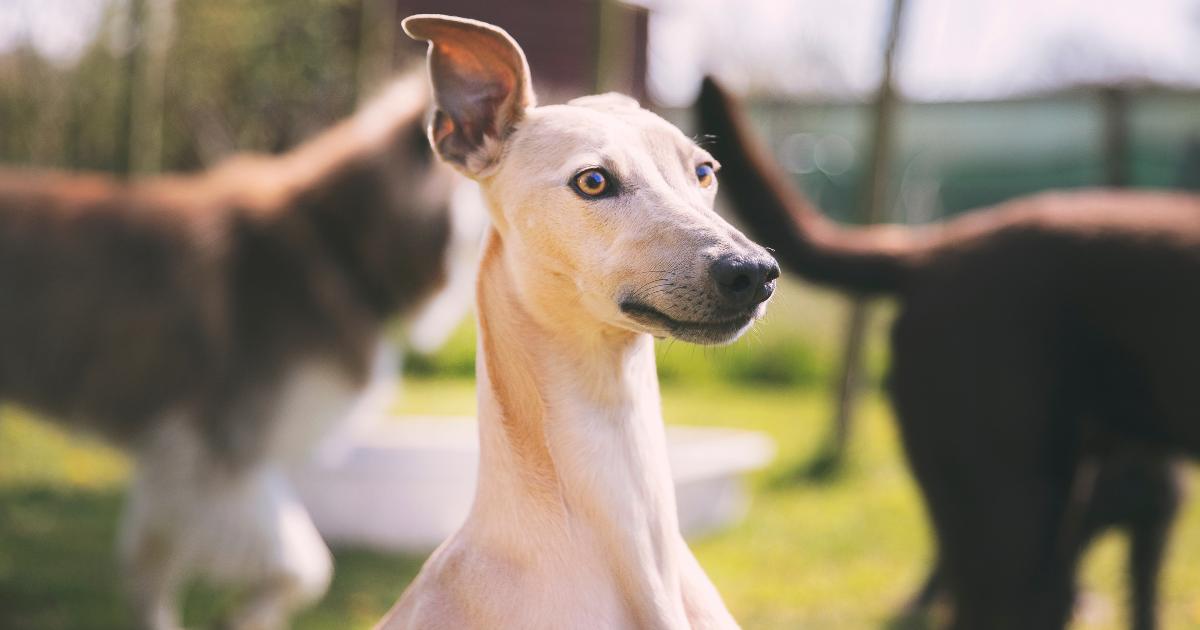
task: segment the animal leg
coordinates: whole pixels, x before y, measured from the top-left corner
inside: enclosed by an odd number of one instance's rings
[[[295,611],[320,599],[326,591],[332,576],[332,558],[306,511],[294,494],[281,471],[271,466],[254,472],[223,496],[215,497],[209,509],[219,517],[201,526],[206,528],[205,545],[208,550],[203,570],[214,578],[243,583],[247,588],[243,602],[229,618],[228,627],[235,630],[270,630],[287,627],[288,620]]]
[[[1130,587],[1132,599],[1132,629],[1137,630],[1154,630],[1158,629],[1157,606],[1159,577],[1171,526],[1182,498],[1182,491],[1171,461],[1161,460],[1149,465],[1144,483],[1151,486],[1145,489],[1145,497],[1153,497],[1146,510],[1130,524]]]
[[[181,627],[176,598],[184,576],[182,559],[178,545],[170,533],[155,529],[137,514],[137,508],[129,507],[124,518],[119,550],[126,586],[135,608],[135,615],[140,628],[147,630],[176,630]],[[136,503],[140,499],[133,498],[130,503]]]
[[[1059,539],[1063,515],[1072,485],[1077,455],[1068,434],[1059,434],[1061,426],[1052,420],[1052,407],[1034,388],[1022,383],[989,390],[961,370],[956,373],[920,374],[897,365],[894,394],[908,458],[923,492],[937,534],[939,566],[955,630],[1052,630],[1064,627],[1074,598],[1074,575],[1071,554],[1063,554]]]
[[[932,608],[939,598],[943,596],[945,591],[940,564],[935,561],[922,585],[912,596],[910,600],[904,605],[900,612],[901,616],[912,616],[924,614]]]
[[[230,616],[231,628],[254,630],[286,627],[291,612],[322,597],[332,576],[332,557],[278,465],[263,461],[240,469],[213,452],[189,422],[179,419],[165,421],[138,453],[138,464],[122,535],[122,548],[140,616],[151,630],[167,630],[179,627],[174,594],[192,576],[203,575],[216,583],[246,588],[244,604]]]

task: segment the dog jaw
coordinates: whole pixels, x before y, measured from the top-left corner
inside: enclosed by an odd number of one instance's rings
[[[683,321],[675,319],[652,307],[636,301],[625,300],[620,302],[621,311],[637,328],[658,338],[670,337],[683,341],[705,345],[719,345],[731,343],[736,340],[754,324],[766,311],[765,304],[759,304],[747,311],[724,320],[694,321]]]

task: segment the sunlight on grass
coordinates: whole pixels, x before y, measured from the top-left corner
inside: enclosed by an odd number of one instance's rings
[[[932,549],[918,493],[907,472],[885,402],[878,395],[869,398],[852,444],[851,461],[841,475],[818,483],[806,480],[803,471],[822,440],[830,412],[827,393],[818,389],[772,388],[711,384],[664,386],[664,410],[668,423],[729,426],[764,431],[777,440],[777,460],[748,480],[754,498],[747,519],[729,530],[694,541],[693,548],[745,629],[857,630],[882,627],[924,576]],[[71,437],[10,410],[0,414],[0,610],[0,628],[115,629],[129,627],[129,613],[122,602],[112,548],[128,464],[122,456],[89,440]],[[369,627],[387,610],[419,568],[422,558],[337,549],[337,572],[329,597],[298,620],[295,627],[307,630]],[[1163,590],[1164,630],[1200,627],[1200,507],[1192,503],[1178,523]],[[1087,555],[1082,581],[1091,601],[1074,630],[1114,630],[1124,627],[1124,540],[1108,535]],[[406,381],[399,412],[460,416],[476,411],[472,381],[416,378]],[[194,627],[210,626],[230,597],[199,586],[187,599],[187,622]]]
[[[656,355],[660,380],[665,385],[702,385],[728,383],[764,386],[823,386],[833,378],[833,369],[839,364],[842,332],[848,304],[842,295],[784,277],[764,317],[738,343],[722,346],[702,346],[669,340],[656,343]],[[433,355],[413,355],[406,358],[405,374],[418,378],[472,378],[474,374],[475,336],[474,322],[468,317],[456,329],[444,345]],[[879,383],[887,358],[887,344],[873,343],[866,346],[866,379]],[[886,300],[877,300],[869,322],[869,337],[882,339],[895,306]]]
[[[107,488],[124,481],[128,471],[128,461],[122,454],[96,441],[75,435],[68,435],[48,424],[39,422],[15,409],[0,406],[0,472],[0,483],[6,486],[20,484],[39,484],[58,485],[82,489],[96,489]]]

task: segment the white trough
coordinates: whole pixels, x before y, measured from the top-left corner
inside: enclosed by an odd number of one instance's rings
[[[478,448],[475,420],[468,418],[409,417],[377,425],[346,440],[335,457],[319,457],[294,472],[295,483],[320,532],[329,542],[386,551],[427,552],[456,530],[466,517],[473,498],[476,480]],[[669,455],[674,476],[681,527],[687,535],[709,531],[734,523],[743,516],[749,502],[741,477],[747,472],[765,466],[774,455],[773,441],[761,433],[729,429],[668,426]]]

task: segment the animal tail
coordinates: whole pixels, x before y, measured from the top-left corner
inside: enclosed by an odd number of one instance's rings
[[[907,276],[918,264],[928,244],[912,230],[899,226],[842,227],[826,219],[794,185],[775,162],[762,142],[754,136],[750,124],[737,101],[712,78],[705,78],[697,105],[701,133],[710,135],[713,144],[706,146],[721,163],[720,181],[737,215],[758,242],[774,250],[776,257],[785,268],[812,282],[866,294],[893,293],[901,289]]]

